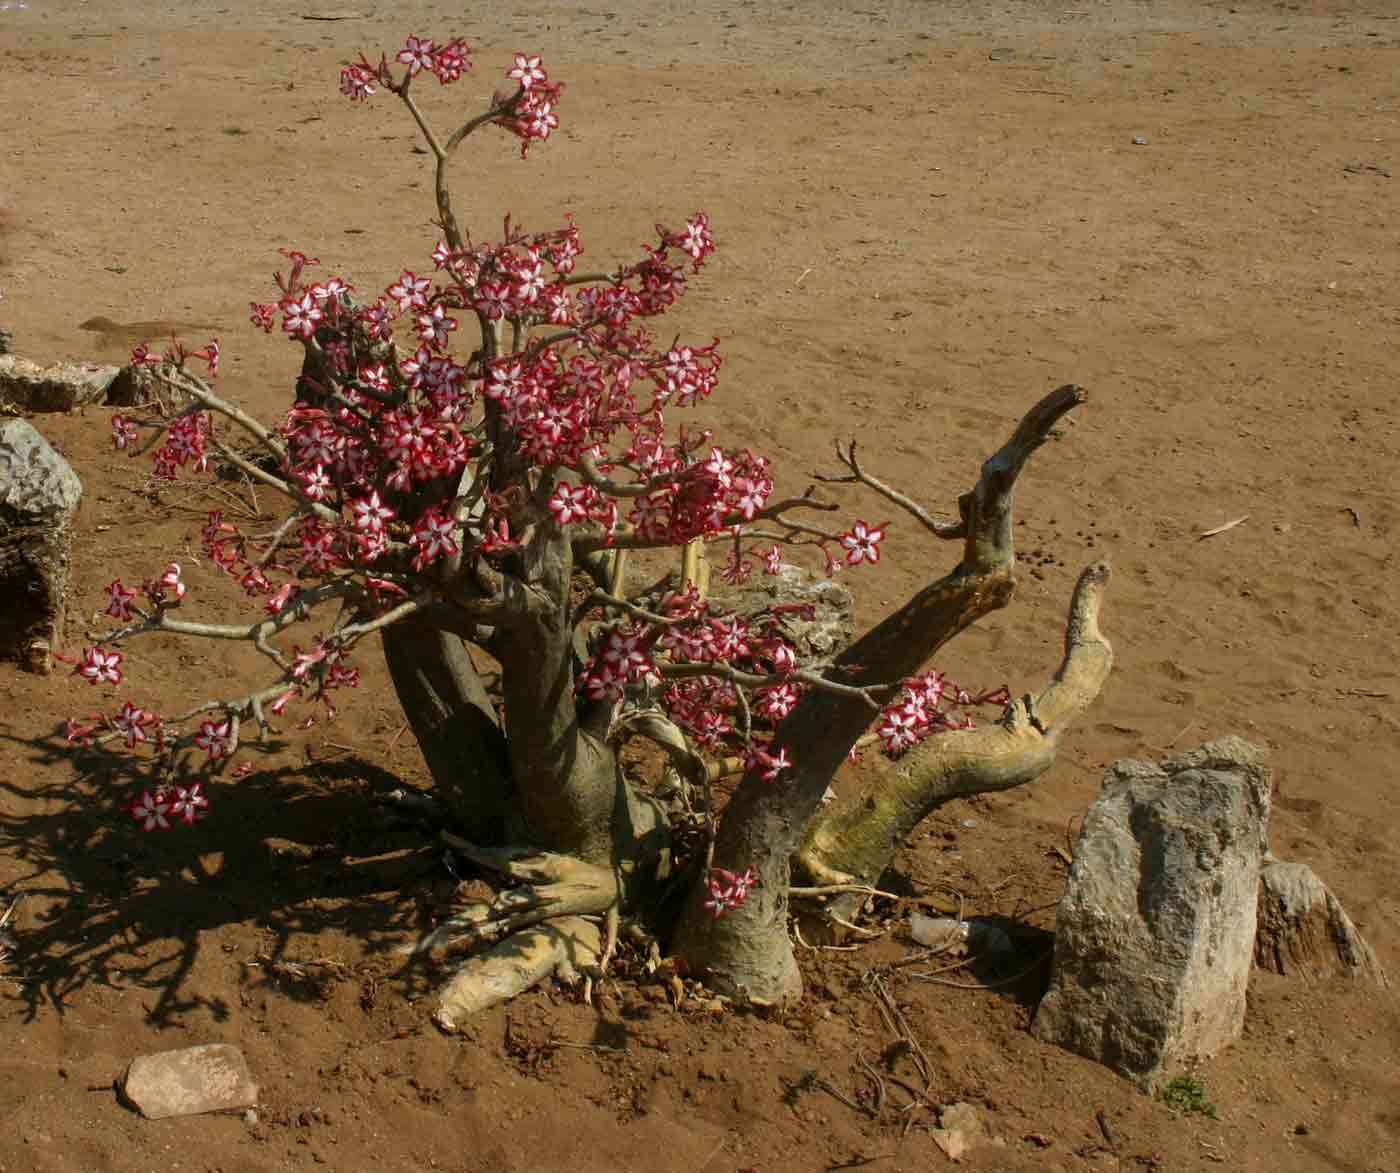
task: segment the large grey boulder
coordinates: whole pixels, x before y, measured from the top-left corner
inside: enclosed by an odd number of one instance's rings
[[[1340,975],[1386,989],[1390,983],[1370,946],[1363,938],[1335,896],[1307,865],[1270,858],[1264,863],[1259,891],[1255,960],[1260,967],[1282,975],[1316,981]]]
[[[0,658],[18,659],[36,671],[48,671],[50,649],[63,642],[69,588],[72,521],[82,494],[81,482],[68,464],[27,421],[15,419],[0,424],[0,598],[6,601],[0,612]]]
[[[1108,770],[1101,795],[1087,814],[1059,912],[1051,983],[1031,1026],[1035,1035],[1107,1065],[1145,1088],[1233,1041],[1241,1031],[1254,948],[1261,862],[1265,855],[1272,783],[1260,750],[1232,736],[1161,763],[1119,761]]]

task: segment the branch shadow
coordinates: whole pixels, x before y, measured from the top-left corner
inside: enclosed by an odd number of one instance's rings
[[[298,971],[294,949],[331,927],[355,941],[363,960],[404,986],[406,996],[419,996],[435,983],[425,967],[395,952],[422,932],[420,894],[442,863],[422,827],[394,828],[373,795],[403,786],[400,779],[356,756],[257,770],[241,780],[211,779],[209,817],[194,826],[146,833],[131,818],[127,806],[149,783],[141,764],[69,745],[61,730],[35,740],[0,734],[32,764],[28,777],[0,779],[0,854],[13,878],[8,890],[27,904],[15,962],[29,1022],[47,1005],[61,1014],[84,987],[137,988],[154,992],[146,1018],[158,1026],[200,1009],[222,1022],[232,1010],[222,999],[194,992],[189,980],[210,934],[227,926],[253,921],[261,936],[256,983],[274,983],[284,996],[313,1000],[321,996],[316,983],[280,980]]]

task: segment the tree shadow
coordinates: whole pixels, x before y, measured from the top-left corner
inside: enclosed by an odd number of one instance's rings
[[[139,763],[73,747],[59,731],[37,740],[5,736],[33,765],[28,780],[0,779],[0,850],[15,875],[9,890],[28,904],[17,939],[18,987],[31,1021],[47,1004],[62,1014],[77,993],[90,985],[151,990],[148,1021],[161,1025],[201,1008],[222,1021],[231,1011],[225,1001],[189,990],[189,979],[212,930],[254,921],[264,941],[256,958],[264,980],[287,996],[316,1000],[319,984],[284,980],[304,969],[291,954],[295,942],[332,928],[357,942],[363,958],[383,973],[382,959],[393,958],[388,976],[414,997],[436,984],[428,970],[395,950],[422,932],[419,894],[442,867],[429,830],[392,821],[373,797],[402,786],[401,779],[352,755],[209,782],[210,816],[195,826],[146,833],[135,823],[126,807],[148,782]]]

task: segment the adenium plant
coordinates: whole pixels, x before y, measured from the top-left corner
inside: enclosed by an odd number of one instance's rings
[[[104,592],[114,630],[75,658],[74,673],[114,697],[100,713],[67,723],[72,742],[152,756],[152,782],[129,803],[134,823],[150,833],[194,825],[218,811],[213,777],[237,778],[247,735],[335,719],[340,690],[358,687],[364,639],[382,640],[391,678],[431,770],[448,841],[463,855],[530,886],[475,914],[462,932],[479,945],[543,921],[556,935],[534,943],[537,977],[565,968],[561,940],[608,963],[623,916],[670,940],[695,972],[757,999],[791,995],[798,981],[784,925],[791,858],[832,891],[860,892],[877,860],[822,849],[819,831],[846,808],[821,804],[838,765],[865,743],[909,764],[933,741],[968,746],[1030,711],[1003,689],[970,691],[923,664],[940,643],[1010,594],[1009,489],[1026,456],[1083,394],[1065,387],[1039,404],[961,504],[961,520],[943,523],[863,469],[854,444],[837,450],[845,472],[826,481],[858,485],[966,551],[956,571],[832,661],[805,660],[787,626],[813,604],[724,605],[710,586],[711,551],[724,589],[784,571],[784,557],[814,553],[829,573],[879,563],[888,525],[854,517],[844,528],[822,522],[837,507],[814,493],[778,496],[769,459],[684,420],[684,412],[715,394],[723,362],[718,343],[666,338],[658,325],[716,251],[707,214],[657,229],[632,262],[589,270],[578,224],[528,231],[508,216],[496,240],[476,239],[457,225],[447,167],[467,137],[492,126],[520,139],[522,156],[557,132],[562,89],[535,55],[517,53],[487,107],[443,138],[428,124],[415,89],[427,75],[448,86],[473,70],[468,42],[411,37],[392,60],[361,57],[341,70],[340,89],[352,102],[390,93],[408,109],[435,160],[438,240],[430,255],[365,293],[302,251],[285,248],[272,299],[250,303],[252,325],[287,336],[303,356],[295,396],[281,420],[265,425],[216,392],[220,344],[132,354],[163,387],[157,407],[112,417],[116,448],[150,456],[161,479],[226,466],[279,493],[286,507],[271,531],[254,533],[215,510],[201,528],[202,553],[246,595],[250,618],[239,624],[207,624],[187,614],[196,601],[174,561],[139,585],[113,581]],[[252,643],[269,663],[264,680],[179,714],[160,714],[125,695],[122,643],[150,631]],[[452,981],[438,1016],[445,1026],[500,994],[486,978],[506,962],[487,948]],[[629,555],[677,550],[679,573],[629,591]],[[660,747],[667,778],[637,779],[622,767],[621,748],[640,738]],[[1092,622],[1102,573],[1080,584],[1076,647],[1106,648]],[[487,694],[468,648],[501,664],[500,695]],[[728,775],[742,779],[723,815],[716,809],[714,784]],[[666,924],[664,894],[679,882],[693,893]],[[1003,715],[980,731],[970,713],[982,704]],[[1037,722],[1037,745],[1052,744],[1059,728]]]

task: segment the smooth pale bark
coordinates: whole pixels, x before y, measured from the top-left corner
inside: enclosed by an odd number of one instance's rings
[[[783,1001],[801,994],[801,982],[787,930],[788,866],[841,763],[876,715],[864,700],[811,690],[775,733],[774,746],[787,749],[794,765],[776,784],[751,774],[744,779],[724,813],[715,842],[714,864],[738,872],[753,867],[759,883],[742,906],[717,919],[704,910],[704,886],[698,884],[684,913],[672,947],[717,989],[761,1002]],[[1029,456],[1050,437],[1054,424],[1088,397],[1081,388],[1068,384],[1045,397],[1025,416],[1009,441],[984,464],[977,484],[958,501],[963,523],[945,535],[963,539],[963,559],[953,571],[924,589],[839,656],[830,677],[844,684],[869,685],[900,680],[918,672],[937,650],[972,623],[1009,602],[1014,588],[1013,497],[1015,483]]]
[[[799,865],[817,885],[875,885],[896,851],[923,819],[952,798],[1016,787],[1036,779],[1051,766],[1064,733],[1099,694],[1113,666],[1112,648],[1098,628],[1098,614],[1110,571],[1106,563],[1096,563],[1082,572],[1071,602],[1063,662],[1046,688],[1012,703],[1001,720],[971,731],[949,732],[925,739],[868,786],[851,788],[816,814],[796,858]],[[832,911],[845,920],[865,897],[854,895],[833,901]]]

